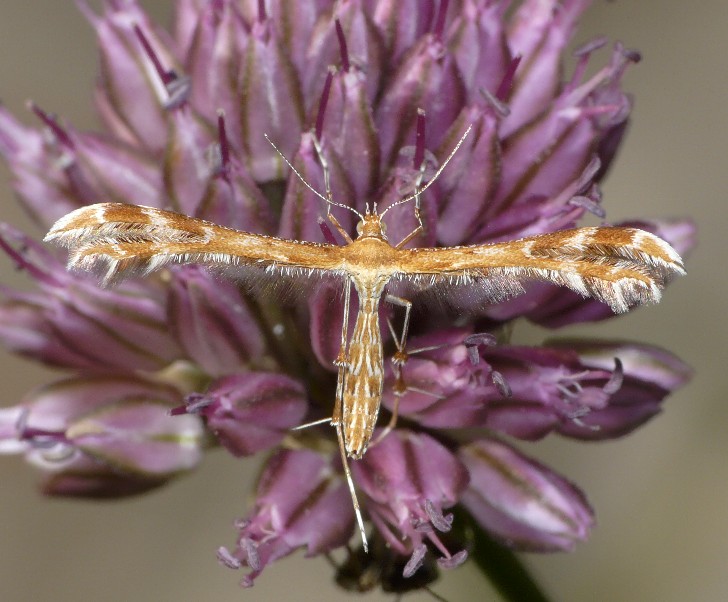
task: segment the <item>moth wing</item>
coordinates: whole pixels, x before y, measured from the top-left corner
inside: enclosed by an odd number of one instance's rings
[[[402,262],[405,268],[396,275],[398,279],[436,287],[475,287],[486,302],[497,302],[523,292],[527,281],[544,281],[566,287],[586,297],[592,297],[606,303],[616,312],[623,312],[633,305],[658,302],[665,284],[676,275],[685,273],[681,258],[669,244],[652,234],[638,229],[613,227],[590,227],[555,232],[509,242],[448,248],[416,248],[403,251]]]
[[[146,275],[171,264],[190,264],[206,265],[244,279],[250,277],[302,277],[316,275],[341,276],[337,246],[289,240],[230,229],[202,220],[155,208],[117,203],[105,203],[78,208],[56,222],[45,238],[69,249],[69,268],[93,272],[100,276],[105,284],[133,275]]]

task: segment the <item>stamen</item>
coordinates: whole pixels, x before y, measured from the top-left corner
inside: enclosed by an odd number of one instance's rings
[[[517,56],[512,59],[495,94],[495,98],[501,101],[506,101],[509,96],[513,86],[515,73],[522,59],[522,56]]]
[[[29,441],[35,448],[42,449],[47,449],[55,447],[59,444],[71,445],[63,432],[37,428],[28,426],[25,423],[18,432],[18,438],[23,441]]]
[[[464,563],[468,556],[467,550],[461,550],[461,551],[451,556],[447,557],[442,557],[437,560],[439,566],[445,569],[450,569],[459,566]]]
[[[432,32],[435,38],[438,42],[442,41],[445,24],[449,2],[449,0],[442,0],[440,4],[439,10],[436,18],[435,25]]]
[[[190,89],[190,81],[189,77],[181,77],[173,70],[168,70],[164,69],[158,56],[139,26],[135,24],[133,28],[147,56],[150,60],[167,93],[168,97],[163,104],[166,109],[173,109],[178,107],[185,103],[189,95]]]
[[[219,153],[219,170],[216,170],[216,174],[225,179],[228,178],[230,167],[230,152],[229,141],[226,130],[225,115],[224,110],[220,109],[217,112],[218,137]]]
[[[466,346],[466,349],[470,363],[473,365],[477,365],[480,361],[480,357],[478,351],[477,346]]]
[[[580,175],[576,185],[576,192],[584,192],[592,185],[595,177],[599,172],[602,166],[600,158],[595,154]]]
[[[488,105],[497,117],[506,118],[510,113],[510,109],[507,104],[498,99],[487,90],[480,87],[479,91],[486,101]]]
[[[641,62],[642,56],[640,52],[634,49],[628,49],[621,46],[622,53],[625,58],[630,62],[635,63],[635,64]]]
[[[226,547],[222,546],[217,549],[217,558],[221,564],[228,568],[235,569],[235,570],[240,569],[242,565],[238,559],[226,548]]]
[[[344,72],[348,72],[350,68],[348,49],[346,41],[342,27],[338,18],[335,18],[335,28],[338,41],[339,45],[340,53],[342,64],[342,68]]]
[[[472,365],[477,365],[480,361],[480,357],[478,352],[478,348],[480,345],[493,346],[497,344],[497,338],[492,333],[475,333],[464,338],[463,344],[466,348],[468,355],[468,357]]]
[[[332,245],[338,245],[338,244],[331,230],[325,220],[319,216],[317,219],[318,224],[326,242]]]
[[[452,514],[444,515],[440,509],[435,507],[429,499],[426,499],[424,505],[425,510],[433,526],[440,532],[449,532],[452,528],[453,516]]]
[[[419,533],[431,533],[435,530],[431,522],[418,517],[411,520],[411,524],[414,529]]]
[[[32,261],[27,257],[28,253],[28,244],[24,236],[19,234],[6,224],[0,224],[0,247],[16,265],[17,269],[26,271],[32,277],[40,282],[54,286],[60,286],[61,282],[53,276],[50,271],[44,271],[37,263]],[[12,240],[21,247],[17,250],[7,239]]]
[[[258,0],[258,19],[259,23],[264,23],[268,18],[265,5],[265,0]]]
[[[586,196],[578,195],[569,199],[568,204],[574,206],[583,208],[588,212],[603,220],[606,216],[606,212],[604,208],[592,199]]]
[[[158,56],[151,46],[151,45],[139,26],[135,24],[133,29],[143,48],[147,56],[152,63],[160,79],[165,86],[166,87],[177,79],[178,77],[174,70],[166,70],[164,69]]]
[[[442,163],[433,176],[421,189],[418,189],[416,193],[389,205],[379,216],[383,218],[386,213],[393,208],[401,205],[415,199],[428,189],[435,182],[459,149],[473,128],[473,124],[470,124],[460,139],[444,162]]]
[[[425,156],[425,135],[426,115],[424,110],[418,107],[417,112],[416,134],[415,143],[415,152],[413,158],[413,166],[414,170],[420,170]]]
[[[623,383],[624,374],[622,361],[619,358],[615,357],[615,368],[608,382],[603,386],[603,392],[608,395],[611,395],[617,392],[621,387]]]
[[[512,397],[513,394],[510,386],[503,375],[499,372],[492,369],[491,376],[493,383],[498,391],[503,397],[508,398]]]
[[[363,215],[351,206],[336,202],[325,196],[311,186],[303,177],[282,152],[272,141],[268,135],[264,132],[264,136],[269,143],[297,177],[310,191],[330,205],[340,207],[351,211],[361,219],[363,219]],[[323,157],[317,145],[317,151],[319,154],[319,160],[322,161]],[[317,139],[314,139],[314,144],[318,145]]]
[[[333,77],[336,71],[334,67],[329,67],[327,75],[322,92],[314,130],[316,139],[321,141],[325,113],[330,93]]]
[[[592,40],[585,43],[576,49],[573,54],[574,57],[581,57],[590,54],[606,45],[609,39],[605,36],[599,36]]]
[[[410,558],[403,569],[403,578],[410,578],[422,565],[427,552],[427,548],[425,544],[421,544],[415,548]]]
[[[191,393],[185,397],[183,406],[176,407],[170,410],[170,415],[192,414],[196,414],[205,408],[211,405],[214,402],[213,398],[206,395],[198,393]]]
[[[497,340],[496,336],[491,333],[476,333],[469,335],[463,339],[463,344],[467,346],[470,345],[478,346],[481,345],[490,346],[494,346],[497,344]]]
[[[27,106],[35,115],[39,117],[44,124],[48,127],[59,142],[64,146],[70,149],[74,149],[75,145],[66,131],[58,122],[55,118],[44,111],[36,104],[34,102],[30,101]]]
[[[566,87],[570,89],[576,87],[581,80],[585,73],[592,53],[601,48],[607,43],[608,39],[605,37],[599,37],[586,43],[574,51],[573,56],[578,59],[572,76]]]
[[[240,542],[240,545],[244,552],[246,557],[248,566],[254,571],[259,571],[261,568],[261,564],[256,542],[247,537],[243,537]]]
[[[576,398],[582,393],[583,389],[580,383],[573,381],[566,384],[558,383],[556,384],[556,388],[567,398]]]

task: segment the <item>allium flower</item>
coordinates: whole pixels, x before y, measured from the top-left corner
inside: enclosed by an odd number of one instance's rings
[[[418,246],[447,246],[509,240],[574,226],[588,213],[605,218],[599,183],[615,156],[628,122],[632,102],[621,90],[622,75],[640,56],[615,43],[606,64],[587,77],[587,66],[605,41],[599,39],[578,49],[572,74],[562,81],[564,51],[589,0],[400,0],[292,1],[179,0],[172,33],[153,24],[134,0],[108,1],[102,16],[77,2],[99,36],[101,75],[95,97],[104,132],[80,132],[33,105],[42,127],[26,128],[0,108],[0,149],[13,172],[15,191],[42,231],[70,210],[99,201],[125,202],[174,210],[242,230],[301,240],[336,242],[333,232],[320,224],[324,204],[294,176],[264,135],[268,136],[314,189],[325,190],[316,144],[320,143],[330,171],[333,199],[361,210],[374,201],[385,207],[412,190],[424,167],[428,179],[471,124],[474,130],[421,201],[425,232],[411,242]],[[270,449],[251,508],[237,524],[236,544],[217,553],[224,566],[248,569],[242,583],[249,586],[268,564],[302,547],[311,556],[344,547],[354,533],[354,517],[333,431],[325,425],[293,432],[291,428],[332,414],[342,316],[340,291],[326,282],[288,283],[269,291],[244,274],[234,281],[193,266],[179,266],[107,289],[91,278],[64,270],[64,258],[8,225],[2,225],[0,246],[37,285],[35,293],[1,289],[0,337],[9,349],[70,373],[0,412],[0,452],[21,453],[46,472],[44,491],[50,495],[116,497],[144,492],[196,467],[202,454],[217,444],[237,457]],[[351,467],[366,518],[371,522],[371,564],[355,549],[342,564],[338,583],[358,589],[376,586],[407,589],[406,582],[462,563],[471,544],[449,510],[460,504],[488,534],[516,550],[570,550],[587,537],[595,519],[585,496],[565,478],[513,448],[512,439],[536,440],[554,432],[576,439],[607,439],[627,434],[660,411],[662,400],[690,377],[685,364],[666,351],[638,343],[564,340],[533,347],[512,344],[513,322],[522,317],[551,328],[612,317],[607,305],[540,283],[519,297],[485,307],[477,294],[446,296],[458,317],[425,299],[429,291],[409,297],[414,306],[398,426]],[[623,223],[654,232],[683,252],[692,246],[694,229],[690,221],[642,220]],[[390,239],[399,240],[414,229],[415,218],[407,205],[388,219]],[[387,374],[383,404],[391,411],[400,381],[398,364]],[[334,211],[345,230],[354,233],[352,213]],[[390,336],[384,345],[390,357],[397,350]]]

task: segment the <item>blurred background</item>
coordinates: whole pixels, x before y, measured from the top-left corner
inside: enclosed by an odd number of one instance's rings
[[[666,402],[663,414],[625,440],[589,445],[554,439],[523,448],[581,485],[597,510],[598,525],[591,539],[571,555],[525,556],[525,560],[555,601],[715,601],[728,599],[728,450],[727,291],[728,219],[723,211],[728,201],[728,58],[728,4],[723,0],[703,0],[699,3],[665,0],[656,2],[596,2],[585,18],[576,43],[604,34],[642,52],[644,61],[629,71],[624,88],[637,97],[631,131],[603,189],[610,220],[644,216],[692,215],[699,224],[699,247],[687,260],[689,276],[673,284],[661,304],[608,323],[568,329],[562,335],[625,337],[662,346],[678,354],[697,371],[693,382]],[[232,520],[244,514],[257,462],[234,461],[224,453],[210,454],[200,469],[159,492],[123,502],[93,503],[42,499],[35,490],[37,474],[20,459],[0,457],[0,601],[49,600],[162,601],[291,599],[292,587],[298,600],[340,600],[347,597],[333,585],[331,568],[324,559],[306,560],[300,553],[267,569],[251,591],[238,589],[239,573],[220,568],[213,553],[220,544],[233,544]],[[0,5],[0,99],[27,123],[36,123],[23,106],[29,98],[81,129],[96,127],[90,92],[98,66],[93,31],[69,0],[1,0]],[[1,405],[15,404],[28,389],[49,380],[49,372],[2,352],[0,359]],[[448,573],[433,589],[451,601],[477,599],[493,599],[476,571],[467,567]],[[0,173],[0,219],[33,231],[15,203],[4,167]],[[162,23],[168,23],[171,0],[140,1]],[[1,282],[22,285],[24,279],[3,260]],[[406,602],[433,599],[424,593],[405,597]],[[379,592],[365,598],[372,601],[393,599]],[[526,335],[535,341],[546,334],[535,330]]]

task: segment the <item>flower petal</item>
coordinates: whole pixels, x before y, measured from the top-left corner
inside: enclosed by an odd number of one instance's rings
[[[571,551],[577,543],[586,539],[594,523],[593,512],[583,495],[573,484],[544,466],[522,455],[505,444],[492,439],[484,439],[463,447],[460,452],[460,457],[467,467],[471,476],[470,485],[463,495],[462,501],[480,524],[507,546],[526,551]]]

